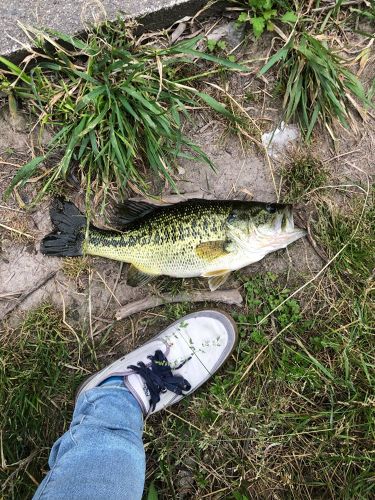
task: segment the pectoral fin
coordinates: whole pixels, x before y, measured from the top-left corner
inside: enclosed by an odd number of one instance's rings
[[[223,283],[227,280],[231,273],[231,271],[226,271],[225,273],[215,276],[210,277],[208,280],[209,286],[211,291],[213,291],[220,287]]]
[[[213,240],[215,241],[210,241],[202,243],[196,246],[195,250],[197,255],[201,258],[209,262],[215,259],[228,254],[225,248],[226,241],[220,240]]]
[[[145,273],[140,270],[133,265],[130,265],[127,276],[127,283],[129,286],[136,287],[145,285],[157,276]]]

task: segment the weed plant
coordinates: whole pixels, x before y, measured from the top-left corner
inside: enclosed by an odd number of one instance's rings
[[[360,106],[372,106],[361,83],[353,73],[345,67],[345,61],[314,36],[302,32],[291,36],[287,43],[273,55],[260,71],[261,76],[277,65],[279,82],[285,90],[283,104],[283,120],[287,122],[293,120],[297,121],[307,140],[309,139],[315,126],[319,121],[325,125],[330,134],[334,138],[331,124],[334,119],[338,119],[343,126],[347,127],[352,119],[348,111],[352,107],[357,108],[363,115],[363,110]]]
[[[326,184],[328,177],[328,171],[323,162],[309,150],[305,148],[305,150],[299,149],[292,151],[287,160],[280,170],[280,174],[282,179],[282,192],[284,201],[290,203],[295,203],[305,201],[310,192],[313,192]]]
[[[260,77],[272,69],[277,69],[277,88],[282,90],[284,96],[282,120],[286,122],[296,120],[308,141],[317,123],[324,124],[334,140],[335,138],[331,124],[336,119],[347,128],[353,119],[349,112],[351,108],[356,109],[363,118],[366,108],[373,106],[361,83],[354,73],[348,69],[347,62],[332,49],[326,41],[322,41],[321,32],[333,13],[337,15],[343,2],[336,2],[322,20],[308,10],[312,8],[312,3],[295,11],[293,3],[281,0],[259,0],[237,1],[233,0],[233,5],[237,5],[241,12],[238,17],[238,23],[250,23],[255,38],[259,38],[265,30],[274,31],[281,36],[285,43],[268,61],[260,70]],[[367,8],[361,13],[371,19],[372,13],[371,8]]]
[[[284,23],[294,23],[297,19],[296,13],[292,10],[293,6],[291,3],[283,0],[233,0],[229,3],[238,6],[242,11],[238,17],[237,22],[241,24],[244,23],[248,23],[251,25],[254,36],[257,39],[263,34],[265,30],[272,31],[274,30],[274,22],[277,21]]]
[[[2,57],[0,61],[16,79],[12,84],[6,78],[0,85],[7,93],[25,99],[33,112],[37,114],[40,127],[52,126],[55,132],[44,153],[34,158],[17,172],[6,192],[7,196],[15,186],[24,184],[44,164],[43,185],[39,194],[45,193],[57,179],[68,177],[74,162],[78,162],[81,168],[84,185],[89,189],[92,184],[107,191],[111,182],[115,182],[122,195],[129,183],[146,192],[148,168],[157,177],[165,179],[174,187],[173,173],[177,157],[194,158],[212,166],[212,162],[202,150],[183,134],[181,115],[188,117],[188,109],[205,106],[232,120],[237,120],[226,107],[211,96],[179,81],[179,73],[196,73],[197,60],[207,60],[223,68],[245,69],[234,62],[195,50],[198,39],[194,38],[166,48],[151,44],[139,45],[123,21],[107,24],[90,33],[86,41],[56,32],[27,29],[37,49],[28,56],[27,60],[35,59],[36,65],[21,69]],[[57,166],[48,165],[52,154],[59,150],[63,156]]]

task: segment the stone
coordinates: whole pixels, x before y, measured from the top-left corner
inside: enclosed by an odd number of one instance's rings
[[[114,20],[120,15],[124,18],[135,18],[149,30],[167,27],[187,15],[194,15],[206,2],[202,0],[150,0],[146,1],[132,0],[31,0],[25,1],[15,0],[3,0],[0,4],[0,54],[15,61],[23,57],[22,44],[27,44],[31,42],[22,30],[20,24],[43,28],[50,28],[71,35],[81,34],[90,24],[96,24],[106,20]]]
[[[280,126],[273,131],[262,134],[262,143],[267,150],[270,157],[276,159],[288,148],[292,145],[298,142],[300,138],[300,132],[299,128],[295,124],[287,125],[283,122],[281,122]]]

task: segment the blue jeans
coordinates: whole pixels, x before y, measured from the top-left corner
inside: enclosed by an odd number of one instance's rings
[[[50,470],[37,489],[33,500],[137,500],[142,498],[145,476],[145,456],[142,439],[143,425],[143,416],[140,406],[133,396],[121,383],[114,385],[102,385],[81,394],[76,404],[71,425],[68,431],[56,441],[51,451],[49,459]]]

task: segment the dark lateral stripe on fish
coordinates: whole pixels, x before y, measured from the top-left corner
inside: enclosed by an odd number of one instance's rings
[[[185,277],[206,276],[212,278],[216,276],[227,276],[231,271],[239,269],[259,260],[269,253],[285,247],[305,234],[303,230],[294,227],[291,207],[280,204],[272,204],[234,200],[191,200],[173,205],[154,207],[143,204],[139,207],[131,203],[132,211],[127,217],[125,207],[121,219],[121,232],[98,229],[92,226],[86,229],[86,219],[72,203],[64,202],[56,209],[51,211],[51,217],[55,230],[44,238],[41,245],[42,252],[48,255],[61,256],[72,256],[85,254],[103,257],[132,264],[132,282],[143,284],[149,281],[150,276],[166,275],[174,277]],[[220,285],[221,280],[212,279],[210,283],[211,290]]]

